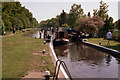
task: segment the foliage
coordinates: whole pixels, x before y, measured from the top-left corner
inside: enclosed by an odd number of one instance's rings
[[[77,21],[79,18],[85,18],[86,16],[84,13],[82,7],[81,9],[81,4],[73,4],[71,7],[69,14],[65,12],[64,13],[64,9],[63,12],[61,14],[56,16],[56,18],[47,19],[46,21],[41,21],[40,23],[40,27],[57,27],[61,26],[62,27],[66,27],[63,25],[67,25],[67,27],[72,27],[73,28],[78,24]]]
[[[94,17],[96,15],[100,17],[104,20],[105,20],[105,19],[108,14],[107,15],[108,9],[109,6],[101,0],[99,8],[99,10],[95,9],[94,8],[93,13]]]
[[[40,23],[40,27],[57,27],[61,26],[62,28],[62,25],[66,24],[67,20],[67,16],[69,15],[65,12],[64,13],[64,9],[63,12],[59,15],[58,15],[54,18],[48,19],[44,21],[41,21]]]
[[[58,27],[60,23],[59,22],[60,15],[57,15],[56,18],[46,19],[48,20],[42,21],[40,23],[40,27]]]
[[[114,40],[120,41],[120,30],[116,29],[114,29],[112,33],[112,36]]]
[[[3,24],[5,24],[1,26],[6,27],[3,29],[8,30],[12,30],[12,27],[14,27],[18,30],[20,28],[24,28],[22,29],[29,28],[38,27],[38,23],[35,18],[34,19],[31,12],[29,12],[29,10],[24,7],[21,6],[20,2],[3,2],[2,5],[2,14]]]
[[[113,24],[113,18],[112,17],[108,17],[107,15],[105,22],[104,27],[103,27],[105,31],[112,30],[114,25]]]
[[[104,23],[105,23],[103,27],[99,29],[99,33],[98,31],[99,34],[99,37],[103,37],[106,38],[106,34],[108,30],[112,30],[111,31],[114,29],[113,18],[108,16],[108,12],[107,14],[108,10],[108,8],[109,6],[101,0],[99,7],[99,10],[95,9],[94,8],[93,13],[94,17],[96,15],[103,19]]]
[[[63,24],[62,27],[69,28],[71,28],[67,25],[69,24]]]
[[[76,22],[76,19],[73,14],[69,14],[69,16],[67,20],[68,25],[72,27],[70,28],[73,28]]]
[[[102,37],[106,38],[106,35],[108,31],[109,30],[113,31],[114,28],[113,19],[114,18],[110,17],[107,16],[104,22],[105,23],[103,27],[99,30],[101,35],[102,34],[104,35]]]
[[[89,11],[87,16],[90,17],[91,17],[91,15]]]
[[[71,7],[68,17],[67,21],[68,25],[72,27],[72,28],[75,27],[76,21],[81,18],[86,17],[86,15],[85,15],[81,6],[81,4],[73,4]]]
[[[82,19],[79,20],[79,30],[84,31],[90,34],[92,34],[97,33],[100,28],[103,27],[104,23],[102,19],[98,16],[92,16],[94,17],[90,17]]]
[[[114,23],[115,28],[119,29],[120,31],[120,19]]]
[[[60,15],[59,22],[59,26],[61,26],[66,23],[66,13],[64,11],[63,9],[63,11]]]
[[[81,4],[73,4],[71,7],[69,14],[73,14],[73,16],[77,19],[81,18],[84,14],[83,10],[81,6]]]
[[[98,15],[98,10],[97,9],[93,9],[93,14],[94,16]]]

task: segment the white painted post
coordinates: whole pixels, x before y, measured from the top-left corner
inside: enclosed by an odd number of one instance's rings
[[[45,80],[50,80],[50,72],[49,71],[45,71]]]

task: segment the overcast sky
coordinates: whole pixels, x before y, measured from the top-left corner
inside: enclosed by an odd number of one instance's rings
[[[50,1],[46,0],[43,1],[39,0],[34,0],[28,1],[30,0],[23,0],[25,1],[20,1],[22,5],[23,6],[24,6],[28,9],[33,13],[33,18],[34,16],[37,20],[39,22],[43,20],[46,20],[51,18],[56,17],[56,15],[60,14],[62,11],[63,10],[68,13],[69,13],[71,7],[74,3],[79,4],[81,4],[85,14],[88,14],[86,13],[91,12],[91,16],[93,13],[93,9],[99,9],[99,4],[100,0],[95,0],[87,1],[89,0],[82,1],[82,2],[78,0],[79,1],[73,1],[75,2],[71,1],[68,1],[70,2],[63,0],[65,1],[61,0],[55,0],[57,1],[53,0],[48,0]],[[102,0],[107,3],[108,6],[109,4],[108,10],[109,10],[108,12],[109,16],[113,17],[114,21],[118,20],[118,0],[115,0],[114,2],[110,0],[109,1],[107,0],[106,1]]]

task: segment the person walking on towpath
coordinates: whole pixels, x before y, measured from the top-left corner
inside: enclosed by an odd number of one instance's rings
[[[13,27],[13,33],[15,33],[15,27]]]
[[[44,40],[46,40],[47,34],[47,30],[45,30],[44,33]]]
[[[41,40],[41,36],[42,32],[41,29],[39,30],[40,38]]]
[[[110,29],[107,33],[107,38],[108,42],[107,45],[110,45],[110,40],[112,40],[112,32],[111,34]]]

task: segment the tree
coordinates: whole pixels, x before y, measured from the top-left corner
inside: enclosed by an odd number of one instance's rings
[[[32,14],[29,10],[24,7],[21,6],[20,2],[2,2],[2,19],[4,23],[5,29],[6,30],[12,30],[12,27],[15,27],[16,29],[25,28],[34,27],[38,27],[38,23],[36,19],[34,18],[33,18]],[[2,25],[3,27],[3,24]]]
[[[82,16],[83,18],[84,13],[82,8],[81,5],[82,4],[73,4],[73,7],[72,5],[69,13],[69,14],[73,14],[73,16],[77,19],[81,18]]]
[[[5,19],[3,20],[4,22],[5,30],[12,30],[12,22],[10,21],[10,17],[9,19]],[[3,24],[2,23],[2,25],[3,25]]]
[[[73,14],[69,14],[69,16],[67,20],[68,25],[72,27],[70,28],[73,28],[76,22],[76,16],[75,18]]]
[[[99,8],[99,10],[95,9],[93,11],[93,15],[96,15],[100,17],[104,20],[106,19],[104,18],[106,18],[108,14],[107,15],[108,9],[109,6],[101,0]]]
[[[110,17],[107,16],[104,22],[105,23],[103,27],[104,28],[99,29],[102,31],[103,31],[103,35],[105,35],[102,37],[106,38],[107,31],[110,30],[112,31],[114,28],[113,19],[114,18]]]
[[[5,28],[4,21],[2,21],[2,28],[0,30],[0,36],[1,34],[4,35]]]
[[[89,11],[87,16],[90,17],[91,17],[91,15]]]
[[[60,21],[59,23],[60,19],[60,15],[57,15],[56,18],[47,19],[46,21],[41,21],[40,23],[40,27],[59,27],[60,25]],[[61,24],[61,26],[62,26],[62,25]]]
[[[98,16],[98,10],[97,9],[93,9],[93,16]]]
[[[120,31],[120,19],[114,23],[115,28],[119,29]]]
[[[63,11],[60,15],[59,24],[59,26],[61,26],[66,23],[66,13],[64,11],[63,9]]]
[[[41,21],[40,23],[40,27],[47,27],[47,22],[45,21]]]
[[[75,25],[77,20],[83,17],[85,17],[85,15],[82,8],[81,9],[81,4],[73,4],[71,7],[67,21],[68,25],[72,27],[73,29]]]
[[[88,33],[92,35],[95,33],[99,34],[98,33],[99,30],[102,26],[103,28],[104,22],[99,16],[92,16],[94,17],[84,18],[80,19],[79,22],[78,30],[87,32]]]

